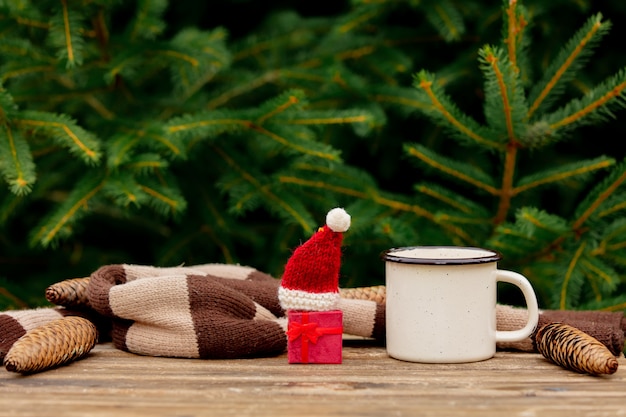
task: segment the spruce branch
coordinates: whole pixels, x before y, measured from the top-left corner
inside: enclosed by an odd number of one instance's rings
[[[114,201],[118,206],[126,208],[130,206],[139,207],[148,203],[149,196],[136,181],[134,173],[121,170],[118,171],[112,172],[103,187],[103,193]]]
[[[279,145],[284,149],[300,154],[313,156],[334,161],[339,160],[339,153],[333,148],[314,139],[311,134],[304,130],[304,126],[311,125],[319,125],[352,124],[364,134],[363,124],[367,130],[374,122],[370,112],[349,110],[322,111],[302,110],[305,102],[303,92],[296,90],[290,90],[267,102],[258,109],[240,110],[232,112],[214,111],[201,112],[191,115],[187,115],[174,118],[167,122],[165,128],[167,133],[176,138],[187,140],[197,137],[212,139],[222,134],[229,133],[246,132],[258,135]]]
[[[125,134],[130,135],[131,138],[135,137],[139,139],[138,145],[144,146],[155,151],[161,152],[166,156],[172,159],[187,159],[187,154],[185,145],[180,136],[172,135],[164,135],[164,125],[160,123],[149,123],[142,127],[135,126],[127,128],[125,127],[121,129]]]
[[[279,175],[278,180],[283,184],[291,184],[306,187],[314,188],[330,192],[349,196],[362,199],[368,199],[370,194],[360,189],[342,186],[331,184],[326,181],[320,180],[313,180],[293,175]]]
[[[405,201],[400,196],[380,193],[382,194],[374,196],[374,202],[381,205],[386,206],[396,211],[410,213],[426,219],[435,224],[436,224],[448,232],[450,236],[457,237],[459,242],[471,243],[475,241],[465,230],[450,223],[438,223],[435,215],[429,210],[421,206]]]
[[[371,113],[364,110],[356,110],[350,110],[336,111],[330,114],[326,111],[307,111],[301,112],[296,116],[292,116],[285,120],[278,120],[287,125],[310,125],[314,126],[327,125],[341,125],[348,124],[356,126],[362,126],[366,129],[354,129],[358,132],[361,132],[361,135],[365,135],[371,128],[377,125],[376,121]]]
[[[313,135],[309,129],[303,127],[272,124],[269,122],[267,127],[259,126],[251,124],[250,129],[264,139],[270,139],[270,147],[274,144],[279,145],[281,151],[296,155],[306,155],[330,161],[341,161],[340,152],[329,145],[316,141]]]
[[[167,25],[163,19],[163,15],[168,7],[168,0],[139,0],[137,3],[137,12],[129,25],[129,36],[131,40],[142,39],[152,40],[163,33]]]
[[[493,133],[481,126],[472,118],[462,113],[452,101],[441,89],[436,82],[435,76],[423,70],[414,77],[413,85],[420,94],[420,100],[430,105],[424,112],[429,116],[439,125],[451,131],[454,137],[463,143],[475,145],[495,150],[503,150],[503,144],[498,140],[493,137]]]
[[[557,279],[557,282],[560,288],[558,303],[558,308],[564,310],[572,307],[579,296],[584,280],[584,276],[581,270],[581,259],[585,251],[587,242],[583,241],[578,247],[570,260],[565,273],[561,279]]]
[[[598,170],[605,169],[614,165],[615,159],[603,156],[591,160],[579,161],[568,164],[564,164],[557,167],[534,173],[519,179],[511,191],[513,196],[527,191],[533,188],[567,180],[576,177],[581,180]]]
[[[147,174],[167,169],[170,163],[160,155],[152,153],[142,153],[127,160],[122,168],[130,170],[138,174]]]
[[[551,145],[559,137],[545,120],[538,120],[538,121],[527,124],[523,133],[517,138],[522,147],[529,149],[537,149]]]
[[[400,112],[404,114],[408,114],[416,110],[426,111],[431,105],[423,102],[415,88],[383,86],[373,87],[371,91],[370,100],[387,105],[391,105]]]
[[[524,256],[530,252],[534,253],[540,241],[531,235],[514,223],[504,223],[498,224],[491,237],[486,243],[488,246],[505,253],[512,258],[519,258]]]
[[[14,101],[12,96],[4,88],[0,82],[0,125],[4,125],[10,122],[17,112],[18,108]]]
[[[608,200],[610,196],[614,195],[619,188],[626,182],[626,161],[622,161],[619,165],[616,166],[606,178],[591,190],[581,204],[577,207],[575,215],[576,217],[572,225],[573,230],[578,230],[587,222],[589,218],[595,215],[599,210],[604,202]]]
[[[513,196],[513,184],[519,145],[517,141],[510,141],[506,148],[501,186],[499,192],[499,197],[498,208],[495,216],[494,217],[494,222],[496,225],[506,220],[511,204],[511,200]]]
[[[356,32],[364,26],[372,23],[372,20],[380,18],[381,14],[386,12],[386,9],[379,4],[364,4],[356,8],[340,20],[334,28],[334,32],[340,35],[346,34],[352,32]]]
[[[602,21],[602,15],[598,13],[588,19],[581,29],[569,40],[556,58],[545,71],[542,78],[532,89],[529,95],[529,100],[532,104],[528,110],[527,118],[530,119],[538,110],[547,108],[558,99],[565,89],[565,85],[573,79],[577,72],[585,65],[602,38],[610,29],[611,25],[609,21]]]
[[[618,215],[622,211],[626,210],[626,192],[618,192],[613,195],[604,202],[600,210],[598,210],[597,217],[601,219],[606,218],[610,218]]]
[[[100,173],[89,173],[77,183],[76,187],[69,194],[62,204],[57,207],[48,218],[45,219],[35,228],[30,240],[32,246],[39,245],[43,247],[53,246],[61,239],[70,235],[72,225],[85,215],[89,205],[97,196],[105,183],[105,179]]]
[[[69,7],[67,0],[61,0],[61,8],[53,14],[50,20],[50,27],[48,35],[48,42],[52,45],[57,48],[57,57],[60,61],[64,62],[67,69],[82,65],[83,61],[84,44],[84,40],[80,34],[84,17],[80,11]]]
[[[600,242],[598,246],[594,251],[597,252],[593,254],[604,255],[606,252],[606,246],[616,239],[619,241],[626,235],[626,218],[618,218],[609,223],[603,230],[600,237]]]
[[[620,281],[619,275],[616,270],[597,256],[585,256],[581,261],[581,266],[587,279],[594,286],[595,299],[598,301],[602,300],[606,294],[611,294],[617,287]]]
[[[620,241],[622,242],[611,244],[606,246],[607,252],[612,251],[619,251],[625,249],[626,249],[626,241]]]
[[[36,180],[35,166],[29,146],[19,130],[14,130],[8,125],[0,126],[0,170],[6,182],[9,184],[11,192],[19,196],[30,193],[32,187]]]
[[[517,0],[504,0],[504,6],[506,18],[504,21],[504,44],[506,45],[508,57],[515,72],[519,73],[518,54],[522,53],[521,49],[525,46],[524,38],[524,31],[528,24],[523,7],[519,5]]]
[[[483,218],[476,217],[475,215],[461,215],[457,213],[449,213],[444,211],[440,211],[435,214],[436,223],[443,224],[460,225],[464,227],[477,226],[483,226],[483,229],[490,230],[492,227],[492,219],[487,217]]]
[[[44,17],[39,9],[32,7],[26,7],[21,3],[15,4],[12,2],[4,2],[2,5],[4,9],[0,13],[0,20],[5,21],[10,21],[23,26],[31,28],[44,29],[49,29],[50,24],[46,22]]]
[[[295,50],[300,50],[310,43],[311,39],[322,35],[328,33],[330,24],[326,19],[307,19],[303,18],[298,14],[292,11],[285,10],[274,13],[262,24],[265,29],[236,43],[233,44],[234,56],[234,62],[243,61],[252,58],[256,60],[265,61],[268,52],[278,49],[290,53]]]
[[[208,100],[205,107],[210,110],[223,106],[230,101],[240,96],[255,90],[269,83],[271,83],[281,78],[284,70],[278,69],[274,69],[261,74],[245,74],[243,77],[239,76],[239,82],[232,85],[230,85],[214,97]]]
[[[96,37],[99,49],[103,60],[108,61],[110,60],[110,55],[108,49],[109,49],[110,33],[105,20],[106,19],[104,9],[100,7],[92,21],[93,22],[95,39]]]
[[[558,296],[554,303],[560,308],[570,308],[577,303],[581,288],[584,282],[585,274],[579,263],[584,251],[589,256],[601,255],[614,263],[623,263],[626,267],[626,250],[623,259],[620,255],[621,249],[626,249],[626,245],[608,243],[612,236],[621,236],[622,227],[626,228],[626,224],[620,220],[614,226],[607,229],[606,235],[602,237],[597,249],[585,249],[588,240],[584,240],[569,260],[566,272],[557,279],[559,288]],[[539,257],[548,255],[557,248],[561,248],[567,244],[567,237],[571,235],[578,236],[585,234],[585,239],[591,238],[582,228],[598,209],[626,180],[626,164],[622,163],[613,169],[610,175],[590,191],[588,197],[577,207],[575,220],[568,226],[569,232],[562,231],[554,236],[538,253]]]
[[[21,66],[17,69],[13,70],[5,66],[0,72],[0,82],[4,82],[11,79],[16,78],[35,75],[39,73],[52,73],[55,69],[55,67],[51,65],[44,65],[34,64],[31,66]]]
[[[145,152],[147,150],[160,153],[164,157],[172,160],[181,159],[183,160],[187,158],[187,153],[184,141],[182,140],[180,136],[163,134],[164,126],[159,123],[155,123],[149,124],[143,127],[138,127],[132,126],[129,122],[129,125],[120,125],[118,133],[108,139],[106,152],[107,158],[107,166],[113,170],[125,163],[135,155]]]
[[[148,196],[148,204],[152,206],[158,213],[164,216],[170,216],[174,218],[178,218],[184,212],[187,207],[187,203],[180,190],[176,185],[164,183],[154,178],[148,177],[136,178],[138,185],[142,192]]]
[[[464,197],[453,191],[447,189],[435,183],[422,183],[414,184],[414,189],[418,192],[445,204],[448,207],[458,212],[468,215],[485,218],[489,216],[487,209],[481,205],[469,199]]]
[[[71,118],[63,114],[57,114],[35,111],[24,111],[14,118],[14,122],[18,126],[25,128],[31,128],[36,132],[50,138],[63,147],[68,148],[71,153],[81,158],[88,164],[97,164],[101,158],[100,146],[100,142],[96,136],[81,127]]]
[[[594,300],[589,302],[583,303],[580,307],[580,309],[587,310],[596,310],[613,312],[617,312],[626,310],[626,296],[622,295],[616,295],[618,296],[604,298],[600,300]]]
[[[213,111],[209,112],[199,112],[195,114],[185,115],[170,119],[165,125],[166,134],[185,140],[189,140],[197,136],[209,138],[214,138],[220,134],[228,132],[230,133],[240,131],[248,127],[251,122],[245,119],[239,118],[239,115],[220,111]]]
[[[264,195],[272,205],[272,210],[278,210],[281,215],[289,220],[294,221],[301,226],[305,233],[309,234],[313,232],[315,223],[311,216],[306,211],[298,211],[298,207],[294,207],[271,191],[270,187],[260,181],[261,176],[249,173],[236,159],[232,157],[223,149],[217,146],[213,146],[214,151],[219,155],[221,159],[227,163],[242,179],[253,187],[257,193]],[[243,209],[241,200],[232,206]]]
[[[2,199],[0,201],[0,226],[6,225],[9,220],[13,217],[20,213],[19,209],[23,206],[26,199],[25,195],[17,195],[13,193],[4,194]]]
[[[204,31],[188,28],[177,33],[169,43],[156,47],[153,52],[157,52],[171,58],[170,67],[173,83],[182,94],[181,101],[186,100],[198,91],[218,73],[229,66],[232,59],[231,54],[224,44],[226,36],[223,30],[219,29],[212,31]]]
[[[318,158],[300,157],[283,170],[277,172],[274,176],[276,181],[280,184],[291,185],[295,193],[297,191],[295,185],[299,185],[320,190],[322,195],[331,195],[335,194],[349,196],[358,201],[367,201],[376,197],[379,188],[375,180],[365,171],[348,166],[339,162],[329,162]]]
[[[45,64],[51,65],[55,63],[55,59],[46,54],[39,46],[27,39],[7,35],[3,37],[3,41],[0,45],[0,51],[7,62],[9,57],[18,59],[21,64],[28,63],[32,64],[37,63],[40,65]]]
[[[148,47],[144,44],[139,44],[137,45],[131,45],[126,49],[115,55],[107,62],[105,69],[104,79],[107,84],[112,85],[122,79],[129,81],[137,80],[141,75],[141,66],[145,64],[144,57],[145,49]]]
[[[295,90],[284,93],[262,105],[260,109],[262,114],[256,118],[255,123],[259,125],[263,125],[268,120],[284,112],[291,113],[295,110],[301,110],[306,104],[304,93],[299,90]]]
[[[402,201],[396,196],[379,194],[377,190],[364,188],[356,186],[350,187],[335,185],[327,180],[319,179],[313,180],[292,175],[283,175],[278,175],[278,180],[283,184],[294,184],[299,186],[319,189],[323,192],[329,192],[346,195],[355,198],[366,200],[370,200],[376,203],[393,209],[399,211],[412,213],[429,219],[434,220],[433,214],[429,211],[419,206]]]
[[[558,216],[550,214],[542,210],[532,207],[524,207],[516,212],[516,227],[528,236],[533,236],[533,238],[539,241],[548,241],[557,237],[561,237],[571,231],[570,227],[564,219]]]
[[[332,179],[312,179],[291,175],[282,174],[277,177],[281,184],[288,184],[317,189],[323,192],[328,192],[348,196],[366,201],[370,201],[375,204],[389,208],[396,212],[405,213],[409,213],[428,220],[438,225],[452,236],[459,236],[459,242],[474,243],[475,241],[463,228],[456,226],[450,222],[445,222],[443,218],[440,220],[429,210],[419,205],[408,202],[396,195],[385,193],[381,193],[374,188],[360,187],[356,185],[353,187],[348,187],[332,184]]]
[[[449,0],[428,0],[423,2],[423,9],[426,14],[426,17],[434,29],[439,32],[442,37],[448,42],[460,40],[461,36],[465,33],[465,25],[461,14],[453,2]]]
[[[558,134],[564,134],[560,131],[568,131],[576,127],[605,121],[607,117],[614,117],[612,111],[626,107],[626,103],[624,99],[624,89],[626,89],[626,67],[616,74],[588,92],[584,97],[572,100],[564,106],[551,114],[545,116],[544,120],[548,123],[553,131]]]
[[[115,169],[127,161],[133,153],[133,149],[138,145],[141,139],[141,135],[133,134],[128,134],[124,132],[111,137],[107,142],[107,166],[112,169]]]
[[[491,177],[475,167],[465,163],[447,158],[437,154],[429,149],[416,143],[403,145],[405,153],[430,167],[448,175],[458,180],[471,184],[477,188],[493,195],[498,195],[500,192],[493,182]]]
[[[488,124],[502,136],[506,136],[510,147],[515,144],[520,136],[524,134],[525,126],[524,119],[526,114],[527,106],[518,72],[506,56],[501,48],[486,46],[479,50],[480,63],[485,79],[485,114]]]

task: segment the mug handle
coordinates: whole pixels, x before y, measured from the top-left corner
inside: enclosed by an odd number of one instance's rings
[[[527,278],[520,274],[515,272],[504,270],[496,270],[497,281],[509,283],[514,285],[521,289],[524,296],[527,307],[528,315],[528,322],[522,329],[510,331],[496,331],[496,342],[513,342],[522,340],[530,336],[533,332],[538,324],[539,312],[536,295],[530,283]]]

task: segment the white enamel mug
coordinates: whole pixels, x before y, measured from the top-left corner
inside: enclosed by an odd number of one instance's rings
[[[388,355],[399,360],[427,363],[455,363],[480,361],[494,357],[496,350],[496,342],[510,342],[523,340],[531,335],[537,325],[539,313],[536,295],[529,281],[523,276],[515,272],[497,269],[497,263],[501,255],[495,251],[471,247],[437,246],[417,246],[390,249],[382,254],[385,265],[386,293],[386,347]],[[520,288],[524,296],[528,312],[528,322],[522,329],[510,331],[496,331],[497,282],[510,283]]]

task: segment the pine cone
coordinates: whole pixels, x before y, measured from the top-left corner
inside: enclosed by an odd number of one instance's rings
[[[45,294],[47,300],[56,305],[68,307],[88,307],[90,306],[87,294],[87,288],[89,284],[90,278],[86,277],[87,278],[78,278],[68,279],[54,284],[48,287]]]
[[[561,323],[550,323],[539,329],[536,335],[536,343],[538,351],[549,360],[565,368],[580,373],[587,373],[593,375],[612,374],[618,370],[618,362],[615,356],[609,351],[607,347],[593,337],[574,327]]]
[[[97,340],[97,330],[94,324],[84,318],[76,316],[70,316],[51,321],[28,332],[15,342],[4,359],[4,365],[8,371],[22,373],[35,373],[72,362],[86,356],[95,345]]]
[[[380,285],[378,286],[363,287],[351,288],[344,288],[340,289],[340,294],[342,298],[351,299],[355,299],[375,301],[378,304],[385,304],[386,298],[386,289],[384,285]]]

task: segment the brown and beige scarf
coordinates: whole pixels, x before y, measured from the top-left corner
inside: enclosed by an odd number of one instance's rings
[[[70,279],[53,285],[46,290],[46,297],[55,306],[26,310],[0,312],[0,360],[4,357],[17,340],[37,328],[65,316],[80,316],[93,322],[98,330],[101,342],[111,340],[116,348],[141,355],[211,359],[257,357],[276,355],[285,352],[287,344],[285,312],[279,304],[278,296],[279,280],[252,267],[227,264],[211,264],[162,268],[150,266],[120,264],[103,266],[86,278]],[[385,286],[342,289],[339,307],[343,312],[344,334],[368,338],[384,345],[385,329]],[[624,346],[624,330],[626,324],[622,313],[559,311],[543,310],[540,316],[540,325],[558,321],[575,326],[601,341],[614,354],[620,354]],[[498,330],[509,330],[523,326],[526,319],[526,310],[498,304],[497,311]],[[536,350],[531,337],[524,341],[499,345],[498,349],[510,349],[530,352]]]

